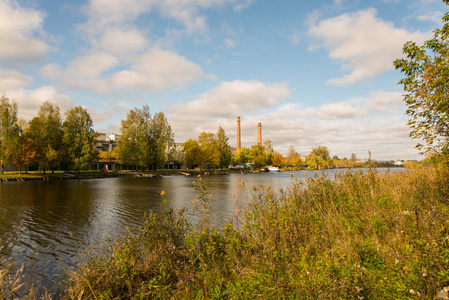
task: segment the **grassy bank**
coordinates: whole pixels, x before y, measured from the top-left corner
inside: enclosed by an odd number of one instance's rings
[[[114,171],[104,172],[96,170],[89,170],[77,172],[77,171],[68,172],[64,171],[48,171],[44,173],[41,171],[32,171],[26,172],[10,171],[0,174],[0,181],[10,181],[33,180],[47,180],[70,179],[102,178],[117,177],[139,177],[149,175],[159,175],[163,176],[178,175],[194,175],[203,174],[207,172],[214,174],[219,174],[240,173],[240,170],[231,170],[227,169],[217,170],[185,170],[179,169],[177,170],[163,170],[141,171],[126,170],[120,171]]]
[[[433,299],[444,287],[449,286],[449,173],[446,169],[428,168],[382,175],[371,171],[339,174],[336,181],[324,177],[308,178],[304,183],[296,182],[287,189],[278,193],[271,190],[252,191],[252,203],[234,225],[229,224],[219,230],[210,225],[207,185],[207,179],[196,180],[199,210],[189,212],[197,214],[201,211],[203,217],[198,225],[189,225],[184,215],[190,211],[174,211],[167,205],[165,212],[159,214],[151,213],[138,234],[128,234],[107,246],[102,256],[92,256],[69,278],[64,297],[70,299],[81,297],[85,299],[195,298],[210,299],[274,298],[335,299],[389,299],[411,298]]]

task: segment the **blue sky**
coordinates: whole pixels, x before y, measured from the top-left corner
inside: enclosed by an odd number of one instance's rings
[[[263,140],[271,140],[275,150],[285,154],[292,145],[301,155],[307,155],[312,147],[323,145],[329,147],[331,154],[349,158],[353,152],[360,158],[367,158],[369,149],[375,159],[402,159],[406,152],[408,159],[421,159],[414,147],[417,141],[410,140],[401,87],[396,83],[403,76],[392,67],[394,59],[402,57],[402,45],[409,39],[420,43],[432,37],[432,30],[441,26],[441,18],[448,8],[439,0],[337,0],[317,1],[283,0],[94,0],[88,1],[0,0],[0,93],[18,102],[20,117],[30,121],[43,101],[50,100],[58,105],[62,112],[79,104],[89,109],[97,131],[119,134],[120,122],[131,108],[148,105],[153,113],[163,111],[166,115],[178,142],[197,137],[202,131],[216,132],[220,125],[224,128],[232,146],[236,146],[236,117],[241,116],[242,146],[248,147],[257,143],[257,123],[262,122]]]

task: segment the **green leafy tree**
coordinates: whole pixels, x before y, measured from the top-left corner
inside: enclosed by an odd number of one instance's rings
[[[264,147],[261,145],[252,145],[251,148],[250,153],[253,160],[254,167],[260,167],[266,164],[266,156],[264,152]]]
[[[3,175],[3,173],[5,164],[9,164],[13,162],[16,151],[19,135],[19,127],[17,123],[18,120],[17,115],[18,111],[16,102],[10,100],[3,95],[0,100],[0,170]]]
[[[245,147],[243,148],[242,148],[235,154],[234,158],[234,162],[238,164],[244,164],[252,162],[253,160],[250,149],[249,149]]]
[[[154,147],[154,165],[158,168],[163,168],[164,163],[169,160],[169,154],[168,156],[169,149],[173,148],[174,140],[174,135],[168,122],[163,112],[160,112],[155,114],[153,118],[151,134]]]
[[[44,174],[49,169],[53,169],[61,163],[64,156],[63,131],[61,117],[59,107],[49,101],[45,101],[40,107],[37,116],[30,121],[28,128],[28,133],[29,137],[33,142],[36,151],[34,159],[38,164],[40,170],[43,170]]]
[[[216,145],[215,164],[219,166],[222,170],[223,166],[229,166],[229,163],[230,165],[232,159],[232,155],[231,148],[228,142],[229,138],[226,135],[224,129],[220,126],[216,135]]]
[[[67,152],[70,162],[73,163],[78,172],[85,167],[98,158],[98,153],[95,148],[95,144],[98,134],[93,129],[93,123],[90,115],[85,108],[78,106],[65,112],[66,118],[63,124],[63,138],[64,146]]]
[[[403,52],[406,56],[406,58],[394,60],[395,68],[400,70],[406,77],[400,80],[398,84],[402,84],[405,92],[404,100],[407,105],[407,114],[409,118],[408,124],[411,128],[410,138],[422,140],[417,146],[421,153],[432,152],[440,154],[445,160],[449,164],[449,69],[449,12],[447,12],[442,19],[444,24],[441,29],[435,29],[433,38],[424,42],[424,45],[420,46],[415,43],[410,41],[405,44],[403,48]],[[443,0],[443,2],[449,5],[449,0]]]
[[[126,119],[121,121],[121,137],[118,139],[117,152],[119,158],[122,163],[144,168],[161,168],[168,158],[167,154],[174,141],[172,130],[165,116],[162,112],[157,113],[151,117],[149,106],[145,105],[141,109],[135,108],[129,111]]]

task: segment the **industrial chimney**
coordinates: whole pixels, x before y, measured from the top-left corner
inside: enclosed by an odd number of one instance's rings
[[[241,146],[241,140],[240,123],[240,117],[237,117],[237,147],[236,151],[238,152],[240,150]]]
[[[261,123],[258,123],[258,145],[262,145],[262,136]]]

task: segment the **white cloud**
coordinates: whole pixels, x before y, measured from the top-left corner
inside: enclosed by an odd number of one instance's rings
[[[20,7],[16,1],[0,0],[0,39],[1,43],[0,52],[0,62],[11,65],[18,63],[26,63],[33,62],[43,57],[52,48],[35,36],[42,33],[42,25],[45,15],[41,12],[28,8]]]
[[[107,28],[99,39],[93,39],[92,43],[93,47],[102,51],[106,51],[113,55],[125,60],[136,53],[140,53],[146,49],[147,49],[149,43],[146,38],[144,34],[140,31],[134,28],[126,29],[115,27],[111,28]]]
[[[29,121],[36,116],[40,106],[44,102],[49,100],[53,103],[58,105],[61,111],[61,113],[70,108],[73,107],[74,103],[70,96],[65,94],[60,94],[54,87],[48,86],[44,86],[38,89],[30,90],[19,88],[7,92],[6,97],[16,100],[18,104],[19,117]]]
[[[365,103],[364,107],[382,112],[388,112],[388,106],[400,106],[404,104],[403,99],[402,93],[400,92],[393,92],[377,91],[372,94],[371,100]]]
[[[440,11],[433,11],[426,14],[424,14],[417,16],[417,18],[419,21],[428,22],[432,22],[438,25],[441,25],[441,20],[443,16],[443,13]]]
[[[206,17],[200,14],[199,10],[231,4],[236,12],[248,7],[253,0],[120,0],[116,1],[100,0],[91,0],[84,10],[90,18],[88,22],[81,27],[92,34],[101,32],[110,25],[128,24],[134,21],[141,15],[149,12],[154,9],[158,9],[162,16],[172,19],[183,25],[187,33],[190,34],[197,32],[204,32],[207,30]]]
[[[0,94],[5,94],[6,92],[7,91],[19,88],[20,87],[29,85],[33,82],[32,78],[21,73],[15,70],[0,70]]]
[[[255,80],[246,81],[237,80],[229,82],[222,82],[219,87],[211,91],[198,96],[195,100],[185,105],[174,106],[170,111],[175,112],[198,114],[202,114],[210,116],[230,116],[249,111],[256,111],[263,108],[269,108],[289,96],[290,91],[287,85],[282,83],[265,83]]]
[[[153,92],[160,91],[170,88],[181,88],[192,81],[201,79],[206,77],[199,66],[191,62],[185,58],[171,51],[156,48],[152,48],[143,54],[128,58],[131,62],[118,60],[118,58],[108,53],[100,53],[93,52],[81,57],[77,58],[71,62],[66,70],[61,70],[60,66],[53,64],[45,66],[42,70],[42,75],[47,78],[58,81],[62,85],[80,89],[88,89],[105,94],[112,94],[121,92],[141,90]]]
[[[237,80],[229,82],[222,82],[217,88],[196,97],[196,99],[184,105],[177,105],[167,110],[167,115],[174,132],[176,133],[176,139],[180,141],[184,141],[190,138],[196,138],[202,131],[215,132],[221,124],[226,131],[225,125],[231,124],[231,129],[237,115],[246,115],[257,114],[262,109],[268,108],[272,107],[290,95],[290,90],[286,84],[280,83],[263,83],[256,80],[244,81]]]
[[[371,78],[388,70],[393,69],[393,60],[402,56],[402,47],[405,42],[411,40],[420,43],[430,36],[430,33],[414,32],[410,32],[404,29],[396,28],[393,23],[387,22],[376,17],[377,11],[373,8],[352,13],[348,13],[329,19],[323,20],[309,28],[309,34],[321,41],[321,45],[329,50],[329,56],[342,64],[342,68],[346,70],[352,70],[351,74],[345,75],[341,78],[335,78],[328,81],[330,83],[337,86],[342,86]]]

